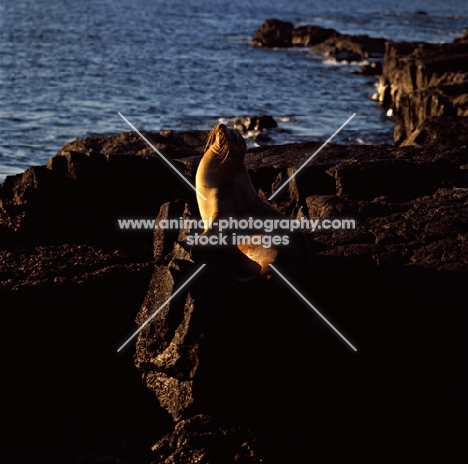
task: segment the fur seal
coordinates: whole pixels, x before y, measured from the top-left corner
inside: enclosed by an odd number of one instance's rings
[[[206,226],[203,235],[210,237],[219,235],[219,220],[234,218],[238,220],[251,218],[263,220],[289,219],[259,197],[253,186],[245,164],[246,146],[245,140],[239,132],[220,123],[211,130],[206,141],[205,152],[196,172],[196,188],[206,199],[197,193],[197,201],[201,217],[207,225],[211,217],[211,227]],[[269,264],[278,263],[284,267],[292,268],[297,272],[303,259],[309,256],[307,241],[301,232],[292,233],[282,229],[281,234],[287,234],[293,241],[288,240],[289,246],[275,246],[265,247],[260,244],[264,231],[251,229],[240,231],[250,236],[256,244],[234,244],[231,239],[235,236],[233,230],[228,231],[230,244],[219,246],[192,246],[192,256],[196,259],[201,258],[217,261],[221,268],[228,264],[233,274],[238,280],[249,279],[260,274],[268,274]]]

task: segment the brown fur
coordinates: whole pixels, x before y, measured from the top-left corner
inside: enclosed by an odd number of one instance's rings
[[[205,200],[197,194],[198,205],[202,219],[207,220],[211,217],[214,221],[231,217],[237,219],[253,217],[255,219],[285,219],[286,217],[259,197],[252,184],[244,163],[246,150],[246,142],[238,131],[228,128],[223,124],[218,124],[210,132],[207,138],[204,155],[197,170],[196,179],[196,189],[208,199]],[[304,254],[305,238],[302,237],[303,242],[299,249],[297,242],[282,250],[278,248],[265,248],[260,245],[254,245],[224,246],[215,253],[224,264],[228,261],[238,278],[247,278],[268,272],[269,264],[282,261],[289,267],[298,263],[299,255]],[[204,235],[218,235],[219,231],[217,227],[205,228]],[[244,231],[248,235],[259,235],[259,231]],[[286,259],[280,259],[280,255],[287,255]],[[291,238],[297,237],[297,234],[289,234]]]

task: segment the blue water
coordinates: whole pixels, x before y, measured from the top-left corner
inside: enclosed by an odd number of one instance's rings
[[[364,33],[398,40],[451,41],[468,27],[468,2],[464,0],[401,0],[378,3],[374,0],[325,1],[283,0],[152,1],[144,0],[4,0],[0,5],[0,182],[7,175],[21,172],[30,165],[45,164],[66,142],[92,134],[111,134],[130,129],[117,113],[121,112],[139,129],[158,131],[164,129],[208,129],[221,120],[231,121],[234,116],[264,113],[275,117],[283,131],[273,132],[269,144],[311,140],[326,140],[353,112],[358,114],[334,140],[339,143],[392,143],[393,122],[371,97],[376,79],[349,74],[357,65],[341,65],[311,55],[302,49],[271,50],[252,47],[247,43],[266,18],[273,17],[292,21],[295,25],[312,24],[334,28],[344,33]],[[424,10],[428,15],[416,15],[416,10]]]

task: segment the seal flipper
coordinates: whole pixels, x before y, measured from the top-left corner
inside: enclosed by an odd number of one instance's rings
[[[251,280],[261,274],[262,269],[261,265],[255,261],[251,259],[238,248],[235,246],[229,249],[230,255],[229,257],[230,261],[228,261],[232,267],[232,274],[235,280],[242,281],[247,281]]]
[[[269,270],[269,264],[274,263],[278,255],[278,250],[274,248],[267,248],[261,245],[237,245],[241,252],[247,256],[251,260],[257,263],[261,268],[261,274],[266,274]]]

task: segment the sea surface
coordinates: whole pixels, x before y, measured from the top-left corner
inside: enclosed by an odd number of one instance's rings
[[[393,122],[371,97],[375,92],[376,79],[350,74],[363,63],[344,64],[314,56],[299,48],[275,50],[256,48],[248,45],[252,36],[267,17],[291,21],[296,25],[311,24],[334,28],[343,33],[361,34],[392,39],[434,42],[450,42],[468,27],[468,1],[462,0],[403,0],[379,2],[372,0],[235,0],[170,0],[3,0],[0,5],[0,181],[33,165],[45,164],[66,142],[94,134],[114,134],[130,129],[117,112],[123,113],[137,128],[152,131],[167,129],[208,129],[220,121],[232,122],[235,116],[265,114],[274,116],[282,130],[272,131],[266,143],[273,144],[314,140],[323,142],[355,112],[357,116],[332,140],[337,143],[365,144],[392,143]]]

